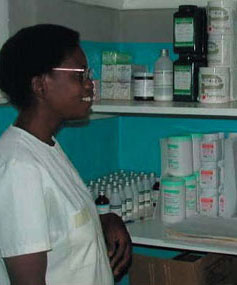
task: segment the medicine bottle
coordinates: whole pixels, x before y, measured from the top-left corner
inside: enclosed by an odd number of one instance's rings
[[[173,35],[174,37],[173,41],[174,45],[174,52],[177,53],[182,53],[180,54],[186,53],[199,54],[199,55],[203,54],[203,50],[206,54],[206,46],[205,42],[207,38],[206,36],[207,32],[207,21],[206,10],[202,8],[198,8],[197,6],[193,5],[180,5],[178,11],[174,15]]]
[[[174,61],[174,87],[173,85],[174,101],[194,102],[197,101],[198,95],[198,87],[199,89],[198,80],[199,68],[206,66],[206,61],[204,58],[189,54],[185,55],[181,54],[178,60]]]
[[[132,79],[132,87],[134,100],[143,101],[150,101],[154,100],[154,78],[153,73],[139,72],[137,72],[133,74]]]
[[[109,199],[105,196],[105,192],[103,191],[99,191],[99,195],[97,199],[95,201],[96,206],[98,214],[100,215],[109,213],[110,211],[110,206]]]
[[[154,73],[154,100],[157,101],[172,101],[173,99],[173,63],[171,59],[169,57],[169,53],[168,49],[162,49],[160,53],[160,57],[158,59],[155,64]]]
[[[161,177],[161,220],[165,223],[174,223],[182,221],[185,217],[185,182],[182,178],[165,176],[167,177]]]

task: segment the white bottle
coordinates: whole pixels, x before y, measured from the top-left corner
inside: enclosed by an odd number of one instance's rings
[[[124,190],[124,191],[126,198],[126,219],[127,221],[133,219],[133,194],[131,189],[130,184],[127,180],[125,183]]]
[[[159,57],[155,64],[154,73],[154,100],[157,101],[172,101],[173,99],[173,63],[171,59],[169,57],[169,51],[166,49],[162,49]]]
[[[119,193],[122,203],[122,220],[125,221],[126,221],[126,198],[123,188],[124,187],[120,184],[118,185]]]
[[[144,190],[144,186],[143,184],[140,176],[137,176],[136,178],[136,182],[138,193],[138,200],[139,204],[138,202],[139,212],[139,218],[142,219],[145,217],[145,207]]]
[[[122,217],[122,202],[119,194],[119,190],[117,186],[115,187],[113,187],[111,196],[110,205],[110,212],[114,213],[121,217]]]
[[[149,217],[152,216],[153,213],[152,209],[153,210],[151,198],[151,184],[147,174],[144,174],[143,179],[144,194],[145,208],[145,217]]]
[[[134,178],[132,178],[130,182],[131,182],[131,189],[133,193],[133,219],[136,220],[139,218],[139,195],[136,183]]]

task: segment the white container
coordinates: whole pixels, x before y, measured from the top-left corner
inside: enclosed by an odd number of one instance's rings
[[[230,69],[227,67],[200,67],[199,72],[199,89],[198,100],[202,103],[222,103],[229,102],[230,100]]]
[[[200,167],[200,145],[203,135],[204,134],[197,133],[193,133],[191,134],[192,142],[193,158],[193,172],[199,171]]]
[[[154,73],[154,100],[157,101],[172,101],[173,99],[173,63],[171,59],[169,57],[169,51],[166,49],[162,49],[159,57],[155,64]]]
[[[137,72],[133,74],[132,87],[133,93],[133,97],[138,100],[144,100],[154,98],[154,80],[153,73],[139,72]]]
[[[236,52],[236,37],[234,34],[230,35],[226,34],[210,34],[208,37],[208,49],[207,56],[208,66],[210,67],[221,66],[232,67],[236,66],[236,59],[237,61]]]
[[[185,180],[185,212],[186,218],[187,218],[196,214],[197,212],[197,183],[195,175],[190,175],[182,178]]]
[[[201,191],[200,198],[200,215],[203,215],[211,217],[216,217],[218,214],[218,194],[216,190],[217,189],[207,189],[209,190]]]
[[[218,189],[220,182],[220,177],[219,168],[216,162],[204,162],[201,164],[200,173],[200,187],[203,189]]]
[[[200,156],[201,162],[216,162],[222,158],[222,151],[221,142],[219,138],[219,133],[211,133],[209,134],[204,134],[200,143]]]
[[[213,1],[209,1],[207,7],[208,34],[235,34],[236,32],[236,1],[228,0],[215,0]]]
[[[168,137],[167,144],[167,151],[168,165],[167,169],[168,175],[177,176],[187,176],[192,174],[193,170],[193,163],[192,144],[192,140],[191,136],[171,136],[173,137]]]
[[[174,223],[179,222],[185,219],[185,182],[182,178],[174,177],[170,177],[166,176],[168,177],[162,177],[161,182],[161,218],[162,222],[167,223]]]

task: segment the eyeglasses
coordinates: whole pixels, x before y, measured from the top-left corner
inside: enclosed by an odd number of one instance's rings
[[[89,68],[76,69],[72,68],[52,68],[52,70],[59,71],[63,71],[76,72],[74,73],[78,74],[78,78],[80,82],[84,82],[88,80],[93,80],[92,74],[92,70]]]

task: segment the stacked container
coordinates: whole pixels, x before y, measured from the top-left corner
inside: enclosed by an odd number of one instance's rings
[[[235,54],[237,46],[236,37],[237,6],[236,1],[228,0],[213,0],[208,2],[207,8],[208,30],[208,45],[207,60],[208,68],[200,68],[199,81],[199,101],[203,103],[223,103],[236,100],[237,99],[235,94],[237,79],[236,81],[237,61],[237,57]]]
[[[207,24],[206,9],[198,7],[194,5],[182,5],[174,15],[173,35],[174,37],[173,41],[174,45],[174,52],[179,54],[179,59],[174,62],[174,81],[173,85],[174,101],[197,101],[198,93],[198,78],[199,68],[206,66],[207,44]]]
[[[101,86],[101,99],[112,99],[131,100],[131,66],[132,58],[130,54],[128,53],[116,51],[104,51],[102,55],[102,63]]]

